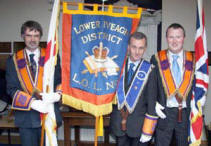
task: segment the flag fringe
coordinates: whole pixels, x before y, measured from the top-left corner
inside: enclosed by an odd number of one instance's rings
[[[200,139],[198,140],[197,140],[194,142],[188,145],[191,146],[199,146],[201,143],[201,139]]]
[[[198,108],[198,112],[195,116],[194,114],[194,117],[191,118],[191,123],[195,123],[198,118],[201,117],[202,117],[203,113],[202,115],[202,109],[201,104],[198,100],[197,104]]]
[[[84,111],[93,115],[97,117],[98,116],[110,114],[112,110],[112,102],[107,104],[99,105],[98,106],[81,100],[74,97],[70,96],[66,94],[63,94],[62,97],[62,103],[77,109],[80,110]]]

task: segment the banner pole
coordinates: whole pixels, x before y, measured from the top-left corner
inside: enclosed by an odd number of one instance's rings
[[[43,119],[41,133],[41,139],[40,146],[43,146],[44,142],[44,136],[45,126],[45,122],[44,124],[46,115],[43,115]]]
[[[71,5],[75,6],[79,4],[80,3],[74,2],[67,2],[66,1],[67,5]],[[139,7],[128,7],[127,6],[128,10],[138,10]],[[123,6],[119,6],[113,5],[112,4],[113,8],[119,9],[123,9]],[[94,6],[94,4],[84,3],[82,4],[85,6]],[[104,5],[98,4],[98,6],[102,7],[105,8],[103,7],[107,7],[110,5],[106,5],[102,4]],[[143,8],[142,7],[143,12],[144,10],[148,11],[150,9]],[[150,10],[150,11],[154,11],[156,10],[151,9]],[[63,2],[59,3],[62,5]]]
[[[97,146],[98,142],[98,128],[99,120],[99,116],[96,117],[95,126],[95,139],[94,146]]]

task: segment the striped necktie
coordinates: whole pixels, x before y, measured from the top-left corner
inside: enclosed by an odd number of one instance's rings
[[[130,63],[130,65],[128,73],[128,86],[130,84],[133,74],[134,73],[133,68],[135,65],[134,63]]]
[[[34,55],[36,54],[31,54],[29,55],[30,59],[30,65],[32,73],[33,79],[35,78],[36,74],[36,63],[34,59]]]

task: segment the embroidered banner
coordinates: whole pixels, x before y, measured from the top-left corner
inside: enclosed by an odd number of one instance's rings
[[[108,6],[107,10],[103,11],[98,11],[98,4],[94,5],[93,10],[83,10],[83,3],[78,4],[78,10],[68,10],[67,3],[63,2],[63,16],[62,61],[62,78],[63,104],[65,104],[92,114],[96,116],[104,115],[110,113],[112,109],[112,101],[115,94],[116,88],[126,56],[128,41],[130,34],[135,31],[139,23],[142,9],[138,7],[137,13],[133,14],[128,13],[127,7],[124,7],[121,13],[113,13],[114,9],[112,6]]]

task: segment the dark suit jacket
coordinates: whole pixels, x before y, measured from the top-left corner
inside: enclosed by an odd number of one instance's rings
[[[140,137],[142,133],[142,127],[144,122],[145,114],[147,113],[150,115],[156,116],[155,115],[156,92],[151,92],[158,87],[155,86],[157,85],[155,82],[155,73],[153,68],[148,78],[148,80],[139,98],[135,108],[133,112],[127,116],[127,129],[126,131],[122,131],[121,128],[121,123],[122,119],[120,111],[117,106],[118,105],[113,105],[113,110],[111,114],[110,123],[110,129],[113,134],[117,136],[122,136],[126,134],[131,137]],[[125,70],[126,75],[125,80],[125,86],[127,82],[127,63],[126,61]],[[125,87],[127,93],[127,89],[130,87]]]
[[[153,55],[151,59],[151,63],[155,65],[155,71],[157,75],[157,88],[158,86],[157,91],[158,95],[157,96],[157,100],[164,108],[165,106],[165,109],[163,111],[165,115],[166,103],[167,101],[167,96],[166,96],[162,82],[162,79],[160,75],[158,63],[155,57],[155,55]],[[189,118],[190,108],[190,102],[192,94],[192,87],[188,94],[186,101],[187,107],[187,119]],[[158,119],[157,128],[162,129],[166,128],[168,123],[166,120],[167,119],[162,119],[160,118]],[[175,116],[177,116],[176,114]]]
[[[15,125],[19,127],[26,128],[33,128],[40,127],[40,113],[32,109],[30,111],[26,111],[14,110],[15,120]],[[24,91],[21,86],[20,82],[18,78],[14,63],[13,58],[11,55],[7,60],[6,71],[7,90],[7,93],[11,96],[9,97],[13,97],[17,90]],[[58,56],[58,60],[55,70],[54,87],[60,83],[61,83],[61,75],[60,60]],[[59,110],[59,104],[55,102],[54,106],[57,124],[57,126],[60,126],[62,123],[62,119],[61,114]]]

